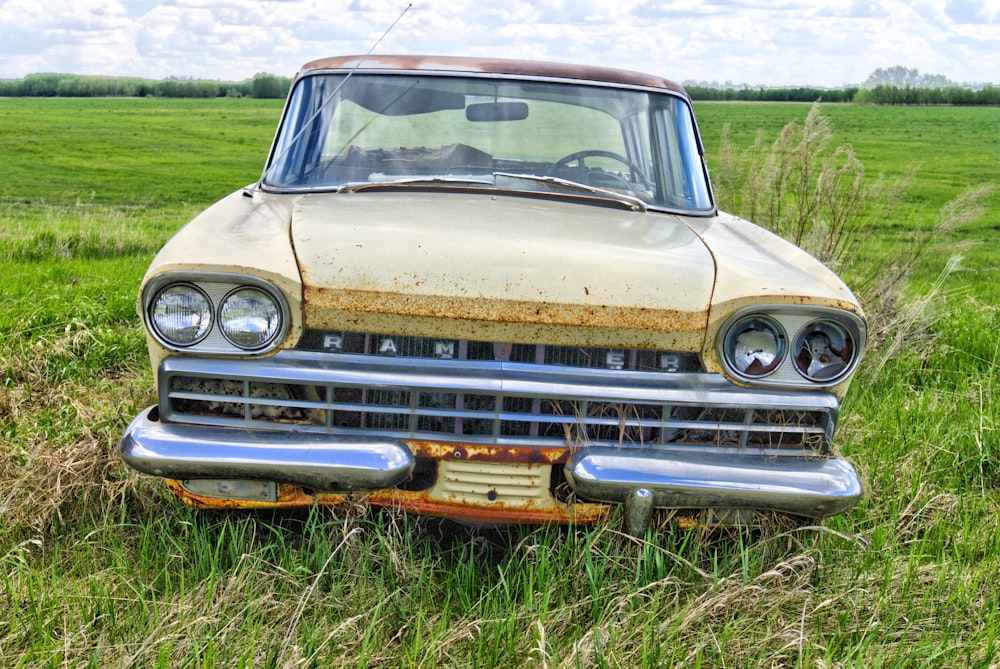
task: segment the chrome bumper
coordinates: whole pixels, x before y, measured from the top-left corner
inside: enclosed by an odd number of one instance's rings
[[[296,484],[326,492],[350,492],[382,489],[398,485],[409,476],[414,464],[413,454],[401,440],[389,438],[342,437],[315,433],[225,428],[167,423],[157,421],[155,408],[150,407],[134,419],[124,434],[120,446],[121,455],[128,465],[143,473],[174,479],[217,478],[228,479],[255,479]]]
[[[644,534],[652,508],[712,508],[766,510],[817,518],[842,513],[854,506],[862,496],[862,485],[853,467],[845,459],[770,458],[760,455],[740,455],[683,451],[667,452],[648,449],[610,448],[597,447],[581,449],[572,455],[565,469],[566,478],[578,496],[590,500],[623,503],[627,505],[626,523],[633,534]]]
[[[844,513],[860,500],[863,488],[855,471],[846,460],[826,458],[772,457],[763,454],[591,446],[576,449],[565,466],[565,476],[577,496],[583,500],[626,504],[626,526],[632,534],[644,535],[654,508],[727,509],[769,510],[815,518]],[[158,421],[156,407],[150,407],[134,419],[122,438],[120,449],[124,461],[139,472],[174,479],[252,479],[296,484],[324,492],[362,492],[394,487],[409,478],[415,459],[405,442],[391,437],[338,436],[325,433],[179,424]]]

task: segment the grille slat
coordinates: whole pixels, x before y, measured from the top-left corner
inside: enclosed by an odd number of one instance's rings
[[[714,375],[649,373],[624,370],[586,369],[564,370],[545,365],[449,360],[407,360],[297,352],[282,352],[247,365],[246,361],[167,358],[160,371],[161,414],[170,421],[234,426],[321,431],[336,434],[368,434],[405,438],[476,443],[543,446],[618,445],[624,446],[746,448],[767,449],[779,454],[826,454],[836,417],[837,401],[826,392],[806,393],[741,389]]]

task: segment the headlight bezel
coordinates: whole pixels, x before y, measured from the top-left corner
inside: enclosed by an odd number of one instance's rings
[[[862,317],[850,311],[831,307],[804,305],[761,305],[742,308],[730,315],[719,329],[716,341],[716,353],[726,376],[740,384],[776,387],[825,388],[839,384],[852,376],[862,358],[867,336],[867,325]],[[781,362],[767,373],[760,375],[748,374],[741,370],[734,357],[732,343],[741,326],[756,319],[775,323],[777,328],[784,333],[784,345]],[[795,359],[805,333],[824,324],[838,328],[850,341],[850,357],[838,371],[827,378],[812,377],[802,371],[800,362]]]
[[[168,272],[151,279],[142,291],[143,317],[146,329],[157,343],[169,350],[180,352],[219,355],[243,355],[267,353],[277,348],[285,338],[291,326],[290,313],[287,300],[281,291],[269,281],[253,276],[234,273],[204,273]],[[156,328],[153,318],[157,298],[175,285],[188,285],[200,291],[209,301],[212,321],[208,332],[195,343],[181,345],[172,341]],[[234,342],[223,333],[220,321],[221,308],[226,298],[245,288],[259,291],[272,301],[277,311],[279,322],[272,335],[259,346],[242,346]]]

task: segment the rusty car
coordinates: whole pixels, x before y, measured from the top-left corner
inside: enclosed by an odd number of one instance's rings
[[[479,523],[595,523],[617,518],[631,534],[644,534],[658,514],[686,511],[708,523],[749,523],[763,513],[818,519],[851,509],[864,494],[856,468],[833,447],[838,413],[866,345],[866,322],[857,298],[834,272],[794,245],[717,207],[690,98],[682,86],[658,76],[602,67],[501,59],[371,55],[320,59],[302,66],[293,82],[259,180],[234,191],[183,226],[152,260],[137,299],[159,397],[130,423],[119,448],[127,465],[163,480],[182,501],[199,508],[283,508],[352,502]]]

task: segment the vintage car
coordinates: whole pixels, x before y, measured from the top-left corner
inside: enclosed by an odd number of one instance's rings
[[[832,272],[804,251],[745,220],[717,211],[689,97],[681,86],[663,78],[614,69],[511,60],[372,55],[318,60],[305,65],[294,79],[262,177],[205,210],[177,233],[155,257],[142,283],[138,303],[156,381],[159,402],[134,419],[120,443],[123,460],[138,471],[164,478],[178,498],[199,508],[278,508],[354,501],[478,523],[541,522],[592,523],[619,516],[630,533],[643,534],[659,509],[710,523],[749,523],[762,512],[814,518],[843,513],[863,495],[857,472],[831,447],[838,411],[866,343],[866,324],[855,296]]]

